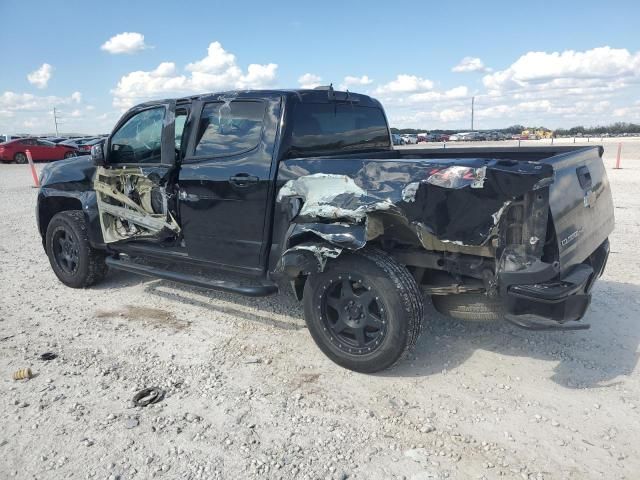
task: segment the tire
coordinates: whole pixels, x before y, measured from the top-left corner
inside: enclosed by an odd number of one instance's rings
[[[407,269],[385,253],[376,249],[365,249],[354,253],[344,254],[328,263],[323,272],[309,276],[305,285],[303,299],[306,323],[316,344],[336,364],[351,370],[364,373],[374,373],[390,367],[398,361],[415,345],[420,333],[424,312],[424,298],[414,278]]]
[[[73,288],[85,288],[97,283],[103,279],[107,272],[108,268],[105,262],[105,254],[91,247],[88,238],[88,232],[83,212],[79,210],[71,210],[58,213],[51,219],[46,232],[46,251],[53,271],[62,283]]]
[[[14,157],[14,161],[18,164],[24,164],[28,163],[28,160],[26,154],[22,152],[17,152]]]
[[[460,320],[475,321],[491,321],[504,319],[505,311],[503,304],[496,298],[490,298],[483,294],[468,294],[434,295],[432,297],[433,304],[436,310],[444,315]]]
[[[68,159],[69,158],[74,157],[76,156],[75,152],[69,151],[64,154],[64,159]]]

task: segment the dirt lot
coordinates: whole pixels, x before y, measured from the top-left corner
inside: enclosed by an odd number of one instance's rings
[[[29,169],[20,165],[0,165],[0,478],[285,478],[390,479],[394,478],[637,479],[640,471],[640,376],[637,366],[640,337],[640,264],[635,248],[640,237],[640,141],[627,141],[622,170],[609,170],[615,198],[617,222],[608,269],[595,289],[591,310],[585,319],[593,328],[582,332],[530,333],[503,323],[467,324],[445,319],[428,307],[425,330],[411,359],[380,375],[360,375],[338,368],[319,352],[305,329],[301,308],[289,293],[260,300],[195,289],[121,273],[111,273],[105,283],[88,290],[70,290],[56,281],[42,249],[34,220],[36,190],[30,187]],[[164,401],[145,408],[133,408],[129,403],[138,389],[157,385],[168,391]],[[13,371],[30,366],[37,376],[29,381],[12,381]],[[607,142],[607,165],[612,167],[616,144]],[[37,358],[49,350],[59,356],[48,363]]]

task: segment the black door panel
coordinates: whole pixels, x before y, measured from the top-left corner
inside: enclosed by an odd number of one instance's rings
[[[264,111],[262,130],[255,147],[230,156],[220,155],[187,155],[180,170],[179,185],[180,218],[188,255],[192,257],[220,264],[252,270],[262,270],[265,262],[263,251],[268,235],[269,216],[273,174],[272,161],[280,109],[280,96],[275,96],[265,101],[261,98]],[[201,153],[204,149],[195,148],[208,126],[203,128],[195,124],[189,143],[188,151]],[[225,140],[218,133],[209,136],[210,146],[209,151],[219,152]],[[231,102],[231,109],[235,102],[256,102],[249,98],[239,98]],[[213,99],[193,108],[206,109],[206,104],[217,101]],[[238,129],[233,125],[224,125],[231,131],[242,130],[243,125]]]

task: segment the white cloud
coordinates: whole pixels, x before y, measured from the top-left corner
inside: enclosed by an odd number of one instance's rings
[[[406,98],[411,102],[433,102],[445,100],[457,99],[464,98],[469,96],[469,89],[465,86],[459,86],[442,92],[436,91],[432,91],[421,93],[411,94]]]
[[[620,121],[638,121],[640,107],[632,105],[640,96],[640,51],[636,52],[604,46],[585,51],[529,52],[517,58],[505,69],[484,75],[482,81],[484,88],[472,90],[464,85],[443,90],[420,83],[419,78],[411,75],[398,75],[395,80],[385,85],[379,85],[374,91],[386,108],[392,125],[400,127],[435,128],[469,128],[467,122],[470,117],[470,97],[475,95],[476,128],[498,128],[517,123],[528,125],[544,125],[550,128],[565,127],[576,125],[600,125]],[[485,66],[479,59],[466,58],[454,70],[459,71],[477,71]]]
[[[374,82],[367,75],[363,75],[359,77],[355,76],[348,76],[350,75],[344,77],[342,84],[340,86],[340,90],[345,90],[349,89],[353,87],[360,87],[368,85]]]
[[[409,93],[430,90],[434,87],[433,81],[413,75],[399,74],[396,79],[386,84],[380,86],[374,91],[379,94],[384,93]]]
[[[310,73],[306,73],[298,78],[298,82],[300,86],[300,88],[305,89],[312,89],[317,87],[321,85],[322,78],[320,76]]]
[[[80,92],[75,92],[68,97],[50,96],[39,96],[27,93],[17,93],[9,91],[5,91],[0,96],[0,116],[10,116],[17,112],[25,112],[48,111],[55,106],[68,105],[76,104],[80,102],[81,96]]]
[[[616,49],[606,46],[580,52],[570,50],[549,53],[545,52],[529,52],[522,56],[506,69],[484,76],[483,83],[489,91],[503,92],[534,87],[539,89],[558,88],[566,89],[571,88],[577,88],[588,89],[602,86],[613,80],[621,81],[626,78],[635,77],[640,77],[640,52],[633,54],[626,49]]]
[[[492,70],[490,68],[486,67],[481,59],[476,57],[464,57],[457,65],[452,68],[453,72],[463,73],[468,72],[489,72]]]
[[[81,99],[80,91],[67,96],[57,96],[51,95],[43,96],[26,93],[21,93],[6,91],[0,94],[0,131],[12,133],[28,132],[39,133],[52,132],[54,128],[53,115],[53,108],[58,107],[58,113],[71,123],[66,123],[65,127],[76,127],[78,131],[83,131],[86,127],[81,118],[74,116]],[[77,120],[77,124],[72,123]]]
[[[131,54],[142,50],[148,48],[148,47],[145,43],[144,35],[136,32],[123,32],[112,37],[101,46],[101,50],[106,51],[112,54]]]
[[[246,73],[238,66],[234,55],[226,51],[219,42],[213,42],[208,46],[207,54],[203,59],[187,64],[185,69],[189,74],[180,74],[175,62],[162,62],[152,71],[137,71],[131,72],[121,77],[117,85],[112,91],[114,96],[113,103],[115,107],[125,109],[143,100],[161,96],[166,96],[232,89],[265,88],[271,87],[275,82],[278,65],[273,63],[263,65],[259,64],[249,64]]]
[[[53,68],[49,63],[43,63],[41,67],[27,75],[27,78],[30,83],[38,88],[42,89],[47,87],[48,83],[52,76]]]

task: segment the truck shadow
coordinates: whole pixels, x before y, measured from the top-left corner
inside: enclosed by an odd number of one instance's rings
[[[640,287],[630,284],[601,280],[596,284],[590,310],[582,321],[591,324],[591,329],[580,331],[556,331],[534,332],[521,329],[506,322],[475,323],[452,320],[439,314],[429,306],[427,316],[433,315],[426,325],[412,357],[388,372],[382,373],[383,376],[427,376],[445,370],[452,370],[466,362],[476,350],[482,350],[510,357],[529,357],[546,361],[557,362],[550,380],[567,388],[601,388],[613,386],[621,382],[617,377],[631,374],[638,363],[640,339],[640,301]],[[496,359],[495,368],[499,369],[501,359]],[[507,357],[504,362],[512,363]]]
[[[246,297],[187,286],[160,279],[149,284],[145,288],[145,292],[173,302],[178,301],[182,303],[198,307],[213,313],[223,313],[245,320],[285,330],[300,330],[306,328],[300,309],[299,322],[297,315],[289,321],[274,318],[274,314],[284,318],[291,315],[286,312],[297,311],[297,303],[292,295],[285,295],[281,294],[273,297],[253,298]]]
[[[423,333],[412,355],[390,370],[377,374],[383,377],[405,377],[427,376],[462,366],[479,350],[506,357],[497,359],[494,368],[499,370],[501,361],[513,363],[508,357],[527,357],[549,362],[557,362],[550,379],[567,388],[603,388],[613,386],[620,382],[618,377],[632,374],[638,362],[640,339],[640,286],[601,279],[595,286],[592,304],[583,321],[591,324],[591,329],[583,331],[559,331],[533,332],[521,329],[503,321],[482,323],[456,321],[439,314],[430,305],[426,305],[426,317]],[[253,298],[196,288],[162,280],[152,280],[132,274],[119,272],[109,275],[103,287],[114,288],[145,283],[145,292],[168,301],[194,306],[215,314],[226,314],[245,320],[288,331],[305,330],[302,307],[292,295],[288,286],[281,286],[281,294],[271,297]],[[309,347],[316,348],[309,335]]]

